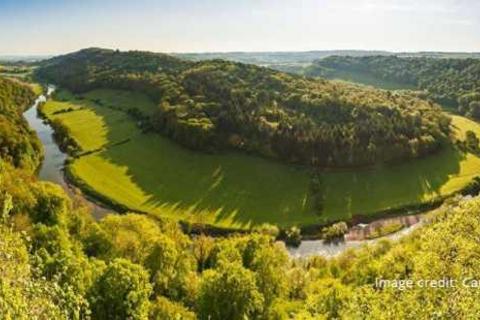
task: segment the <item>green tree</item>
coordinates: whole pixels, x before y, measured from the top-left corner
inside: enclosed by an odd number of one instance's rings
[[[106,217],[100,222],[101,230],[92,229],[93,234],[91,240],[98,246],[107,251],[101,257],[108,260],[116,258],[123,258],[128,259],[136,263],[142,263],[151,251],[153,245],[161,233],[160,225],[155,221],[144,215],[130,213],[125,215],[110,215]]]
[[[60,186],[50,183],[40,183],[37,189],[36,195],[37,201],[36,205],[31,216],[33,222],[38,223],[42,223],[49,226],[63,223],[66,219],[66,215],[69,204],[69,200],[64,193]]]
[[[124,259],[116,259],[108,265],[103,273],[97,280],[93,287],[89,297],[90,302],[94,319],[133,319],[139,320],[148,318],[150,304],[149,300],[152,290],[149,281],[149,273],[139,265],[134,264]]]
[[[174,241],[165,235],[161,234],[153,245],[151,252],[147,257],[145,261],[145,265],[150,271],[152,283],[154,284],[154,290],[157,295],[163,295],[175,300],[179,300],[191,296],[189,290],[195,287],[196,279],[196,275],[194,271],[194,261],[191,256],[178,247]]]
[[[286,297],[288,285],[286,281],[287,277],[286,271],[288,263],[288,254],[281,248],[274,245],[270,245],[268,246],[264,246],[256,251],[251,268],[255,273],[257,285],[264,298],[264,305],[268,308],[275,299]]]
[[[152,304],[149,319],[154,320],[195,320],[196,318],[195,314],[180,304],[170,301],[166,297],[159,296]]]
[[[206,236],[202,234],[193,241],[192,253],[196,261],[197,265],[197,271],[201,273],[208,267],[208,263],[212,253],[215,243],[214,239],[210,237]]]
[[[323,316],[327,319],[337,319],[341,318],[343,310],[348,304],[351,294],[350,289],[342,284],[338,280],[332,279],[327,279],[323,280],[319,280],[313,284],[306,303],[308,311],[313,315],[319,317]]]
[[[226,319],[233,320],[253,319],[262,313],[264,300],[256,285],[255,276],[253,272],[244,268],[238,263],[224,263],[216,269],[205,270],[202,280],[198,297],[198,311],[199,319],[210,320],[222,320]]]

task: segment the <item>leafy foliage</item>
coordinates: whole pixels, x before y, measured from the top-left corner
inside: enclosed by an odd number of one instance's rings
[[[149,297],[151,293],[151,287],[148,280],[148,273],[140,266],[123,259],[116,259],[109,264],[102,275],[98,278],[92,289],[91,300],[94,318],[99,319],[146,319],[149,312]]]
[[[327,241],[331,241],[343,238],[345,234],[346,234],[348,230],[348,225],[344,222],[339,222],[330,226],[323,228],[321,234],[322,232],[322,237]]]
[[[0,157],[16,166],[35,170],[39,164],[41,151],[41,145],[34,133],[31,132],[27,123],[22,116],[22,112],[33,103],[35,96],[33,92],[29,87],[18,82],[0,77]]]
[[[263,298],[255,284],[254,273],[244,268],[238,263],[229,263],[224,265],[219,270],[209,270],[205,272],[199,294],[199,319],[205,319],[218,320],[227,319],[238,320],[257,317],[262,312]]]

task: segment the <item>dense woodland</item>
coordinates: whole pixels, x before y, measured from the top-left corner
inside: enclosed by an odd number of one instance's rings
[[[411,58],[391,56],[345,57],[332,56],[315,62],[304,72],[310,76],[330,77],[338,70],[342,71],[362,73],[376,77],[382,80],[394,81],[415,86],[426,91],[431,99],[445,106],[458,108],[459,112],[480,120],[480,59],[455,59],[451,58],[445,59],[411,57]]]
[[[233,148],[281,159],[285,161],[324,167],[339,167],[358,166],[418,157],[434,152],[447,140],[450,119],[440,112],[438,106],[407,94],[390,92],[319,79],[315,80],[287,74],[256,66],[218,60],[194,62],[186,61],[167,55],[142,52],[123,52],[100,49],[88,49],[47,60],[38,70],[36,76],[79,93],[95,88],[109,88],[134,90],[147,94],[159,107],[148,114],[132,108],[132,113],[145,130],[153,130],[169,136],[188,147],[213,152]]]
[[[38,157],[21,148],[22,163],[7,154],[0,157],[0,319],[151,319],[166,320],[189,319],[273,319],[458,319],[479,316],[480,290],[463,286],[462,279],[478,279],[480,272],[478,261],[480,229],[480,199],[452,200],[430,216],[430,222],[396,244],[384,240],[374,247],[348,252],[329,261],[321,257],[299,260],[289,258],[283,244],[275,242],[276,228],[269,226],[259,228],[252,233],[213,239],[203,235],[191,238],[184,234],[176,223],[136,214],[111,215],[98,222],[93,220],[87,207],[78,199],[68,197],[59,185],[37,181],[29,163],[36,163]],[[437,279],[448,278],[460,280],[458,286],[447,289],[415,288],[403,290],[375,286],[375,278],[394,279]],[[4,117],[12,123],[19,116],[15,113],[6,113]],[[30,133],[25,132],[25,139],[31,139]],[[16,92],[23,93],[18,87]]]
[[[26,108],[31,106],[35,99],[34,93],[26,86],[12,80],[8,80],[0,77],[0,155],[3,159],[7,159],[16,166],[25,168],[34,169],[39,165],[41,150],[41,145],[34,133],[30,131],[27,123],[22,115]]]

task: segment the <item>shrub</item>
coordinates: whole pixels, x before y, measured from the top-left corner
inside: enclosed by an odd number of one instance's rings
[[[300,245],[302,240],[301,231],[298,227],[292,227],[285,232],[285,237],[286,235],[285,241],[288,246],[294,246],[296,247]]]
[[[322,234],[322,238],[326,240],[327,241],[332,241],[338,239],[342,239],[344,236],[348,231],[348,225],[344,222],[339,222],[327,227],[323,228],[321,232]]]
[[[270,236],[275,239],[277,238],[280,232],[278,227],[274,225],[266,223],[254,228],[254,231],[264,235],[266,235]]]

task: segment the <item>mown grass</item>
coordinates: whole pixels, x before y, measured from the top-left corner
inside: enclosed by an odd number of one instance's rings
[[[206,154],[186,149],[164,137],[154,134],[142,134],[133,121],[120,109],[112,109],[113,97],[129,97],[128,93],[121,93],[105,90],[84,95],[84,99],[62,103],[78,107],[75,111],[54,114],[54,110],[61,110],[55,101],[46,103],[47,116],[60,118],[71,129],[75,139],[79,142],[84,150],[95,149],[101,146],[102,150],[81,157],[72,163],[69,169],[75,178],[82,181],[97,193],[132,209],[155,215],[224,227],[245,228],[263,223],[271,223],[284,227],[294,225],[306,225],[348,219],[355,215],[370,215],[380,211],[433,200],[460,190],[475,176],[480,172],[480,159],[474,155],[462,153],[452,146],[433,156],[396,165],[358,170],[328,172],[322,173],[325,196],[324,211],[320,216],[315,214],[311,207],[308,193],[310,174],[309,169],[282,164],[261,158],[237,153],[217,154]],[[467,119],[455,116],[452,123],[457,129],[457,136],[461,137],[466,122],[480,132],[480,126]],[[129,138],[128,142],[112,146],[116,142]],[[134,99],[124,105],[134,104]],[[94,103],[89,99],[95,99],[99,103]]]
[[[156,107],[154,103],[146,96],[142,94],[138,93],[131,92],[119,90],[93,90],[86,94],[85,97],[90,100],[99,101],[107,106],[121,109],[126,111],[132,108],[136,108],[141,112],[145,114],[150,114],[154,111]]]
[[[102,152],[83,157],[72,164],[72,173],[79,177],[98,192],[130,208],[155,214],[200,223],[214,224],[219,226],[240,228],[265,222],[277,223],[283,225],[315,223],[317,219],[308,206],[308,175],[305,171],[275,163],[262,159],[239,154],[217,155],[207,155],[185,149],[158,135],[150,134],[136,138],[128,143],[120,145]],[[98,171],[104,172],[100,177]]]
[[[395,208],[416,203],[420,203],[433,200],[439,197],[448,195],[465,187],[474,177],[480,173],[480,159],[470,154],[464,154],[454,148],[447,148],[435,155],[420,159],[414,160],[401,164],[370,169],[329,173],[324,174],[325,196],[325,210],[331,217],[342,216],[363,215]]]
[[[70,128],[72,136],[83,151],[91,151],[100,149],[110,144],[114,144],[125,140],[138,133],[135,123],[130,119],[126,113],[117,111],[109,105],[99,105],[92,100],[101,101],[97,92],[93,92],[80,99],[77,99],[67,91],[61,91],[55,95],[55,100],[50,100],[42,107],[42,111],[48,118],[61,120],[66,126]],[[119,98],[115,91],[105,91],[105,96],[104,100],[108,101],[112,100],[115,101]],[[148,104],[135,104],[141,108],[150,107]],[[112,126],[116,130],[109,130]]]

